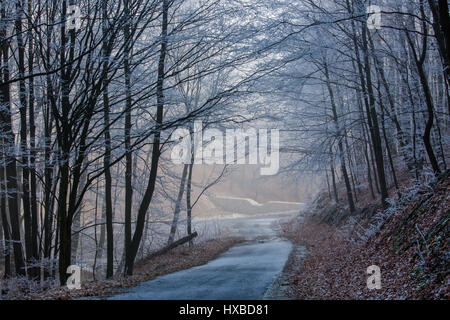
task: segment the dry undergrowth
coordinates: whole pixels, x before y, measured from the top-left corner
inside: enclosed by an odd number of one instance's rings
[[[80,290],[69,290],[65,287],[54,288],[37,294],[22,296],[11,297],[11,299],[31,299],[54,300],[64,300],[77,299],[85,297],[104,297],[119,293],[126,289],[137,285],[142,282],[151,280],[159,276],[190,268],[196,266],[205,264],[227,250],[232,246],[243,240],[236,238],[224,238],[205,241],[190,248],[186,245],[181,246],[172,250],[165,254],[136,264],[133,276],[125,277],[119,276],[111,280],[93,281],[83,282]]]

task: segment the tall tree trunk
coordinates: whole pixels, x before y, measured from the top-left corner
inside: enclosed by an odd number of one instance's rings
[[[372,145],[373,154],[375,158],[375,162],[377,170],[373,170],[378,175],[378,179],[375,179],[379,186],[379,190],[381,194],[381,202],[383,206],[387,205],[386,200],[388,196],[385,175],[382,147],[374,96],[371,77],[371,69],[369,61],[368,43],[367,34],[368,31],[366,23],[362,23],[361,31],[362,35],[362,44],[363,60],[361,59],[359,49],[360,44],[357,40],[357,36],[355,23],[352,19],[351,23],[353,36],[352,37],[360,80],[362,91],[364,95],[364,102],[366,110],[366,115],[369,128]],[[348,0],[346,0],[346,3],[349,13],[354,14],[353,8]],[[357,3],[360,9],[364,8],[362,1],[358,0]],[[360,11],[365,11],[365,9]]]
[[[56,100],[53,89],[52,80],[49,73],[46,76],[46,112],[43,112],[45,117],[44,124],[44,217],[43,254],[44,260],[48,260],[44,268],[44,280],[51,276],[51,271],[47,269],[53,266],[50,261],[51,255],[53,231],[54,217],[54,194],[53,192],[56,187],[56,180],[53,175],[54,173],[53,167],[55,158],[52,159],[52,153],[51,149],[52,141],[52,131],[54,120],[53,109],[56,109]],[[46,40],[45,65],[47,72],[50,67],[51,47],[53,26],[55,18],[53,13],[47,20],[48,24],[46,31]]]
[[[426,58],[428,30],[425,20],[425,13],[423,5],[423,1],[420,1],[420,8],[422,19],[423,19],[422,26],[423,37],[422,42],[422,51],[419,58],[419,56],[409,33],[406,29],[405,32],[416,66],[419,77],[424,93],[428,116],[424,133],[422,138],[423,138],[424,145],[433,170],[436,176],[440,174],[441,171],[432,147],[431,140],[431,132],[434,120],[434,106],[432,96],[425,71],[423,66]]]
[[[340,126],[339,119],[337,111],[337,106],[335,100],[333,91],[331,87],[330,77],[329,75],[328,66],[326,62],[324,64],[324,69],[328,91],[329,92],[333,115],[333,120],[335,125],[336,131],[336,135],[338,140],[338,144],[339,156],[341,164],[341,169],[345,184],[347,193],[347,197],[349,208],[352,213],[355,211],[355,206],[354,202],[352,189],[351,187],[345,162],[345,154],[342,141],[344,137],[344,133]]]
[[[23,257],[20,230],[19,211],[18,203],[19,199],[17,180],[16,160],[14,156],[15,151],[14,140],[14,134],[12,130],[11,100],[9,78],[9,44],[6,31],[7,23],[3,22],[0,31],[0,38],[2,65],[0,68],[3,82],[0,83],[0,104],[3,106],[0,109],[0,127],[2,129],[4,152],[5,168],[6,174],[5,178],[6,182],[6,196],[8,200],[8,206],[11,228],[11,240],[13,241],[15,269],[17,275],[22,276],[26,274],[24,266],[24,259]],[[0,12],[1,20],[5,21],[6,15],[5,8],[1,0]]]
[[[124,126],[125,143],[124,141],[126,152],[125,159],[126,163],[125,174],[125,218],[124,251],[125,261],[130,254],[132,232],[131,228],[132,212],[132,205],[133,195],[132,180],[133,174],[132,170],[133,166],[133,156],[131,148],[131,110],[132,106],[131,85],[131,75],[130,62],[131,48],[130,44],[131,40],[129,21],[130,23],[129,0],[124,0],[124,10],[125,18],[128,23],[125,23],[124,28],[125,45],[124,52],[124,67],[126,103],[125,110],[125,128]],[[126,273],[126,268],[123,269]]]
[[[363,149],[364,156],[367,164],[367,177],[372,199],[376,199],[374,190],[372,177],[371,164],[369,156],[368,148],[370,148],[368,135],[367,133],[366,124],[364,121],[364,117],[363,104],[360,90],[357,88],[355,89],[356,93],[358,110],[362,135],[364,140],[362,149]],[[357,73],[357,69],[354,61],[352,64],[354,73]]]
[[[39,250],[38,246],[39,240],[38,227],[38,210],[37,187],[36,168],[35,164],[36,154],[36,137],[35,114],[34,109],[35,97],[34,78],[30,77],[28,85],[29,95],[28,99],[29,109],[29,124],[30,146],[30,199],[31,221],[31,233],[32,243],[33,259],[37,261],[39,258]],[[29,40],[28,49],[28,73],[33,74],[34,64],[33,33],[33,23],[32,18],[33,14],[33,4],[32,0],[28,0],[28,42]],[[40,268],[36,268],[36,277],[40,277]]]
[[[34,91],[34,79],[32,76],[28,81],[28,88],[29,94],[28,99],[30,142],[30,199],[31,221],[31,236],[33,248],[33,259],[37,261],[39,258],[39,250],[38,245],[39,241],[38,220],[38,209],[36,171],[36,131],[34,107],[35,96]],[[28,49],[28,73],[32,75],[34,66],[33,31],[33,23],[32,19],[33,13],[33,0],[28,0],[28,42],[29,40]],[[36,268],[36,277],[40,277],[40,268]]]
[[[5,177],[4,156],[4,152],[2,147],[0,153],[0,212],[2,224],[1,226],[3,231],[3,243],[4,245],[2,255],[3,253],[5,270],[4,274],[4,278],[9,278],[11,275],[11,269],[10,256],[11,238],[9,222],[7,217],[6,202],[6,190]],[[1,138],[1,141],[3,146],[3,142]]]
[[[386,92],[387,100],[389,102],[390,110],[384,109],[383,108],[382,112],[386,111],[388,116],[395,126],[397,139],[399,143],[400,147],[401,153],[407,165],[410,172],[414,171],[413,170],[413,162],[411,158],[404,149],[405,149],[408,143],[399,121],[396,114],[394,100],[392,96],[391,91],[386,79],[385,73],[383,67],[376,54],[373,54],[373,60],[374,60],[377,73]],[[375,49],[372,39],[369,34],[368,36],[371,49],[374,53]]]
[[[22,193],[24,225],[25,251],[26,251],[27,263],[29,269],[28,274],[31,278],[35,277],[36,272],[35,268],[29,267],[37,262],[34,260],[35,254],[33,249],[32,228],[32,223],[30,205],[29,167],[27,141],[27,90],[24,78],[25,74],[25,46],[23,38],[22,22],[22,18],[24,15],[24,9],[20,1],[16,1],[16,12],[15,29],[17,38],[18,56],[18,72],[21,79],[19,82],[19,93],[20,133],[20,145],[21,159],[22,181]]]
[[[110,165],[111,161],[111,148],[110,125],[110,114],[108,86],[105,82],[103,89],[104,126],[105,130],[104,136],[105,140],[104,171],[105,169],[105,211],[106,221],[107,243],[107,257],[106,278],[110,278],[113,277],[114,250],[113,225],[112,189],[112,182]],[[102,6],[103,34],[106,35],[108,27],[107,24],[107,0],[102,0]],[[104,66],[103,72],[107,74],[107,70],[109,61],[109,56],[107,48],[106,38],[103,44]]]
[[[399,186],[396,174],[396,172],[390,147],[389,140],[387,137],[388,136],[386,130],[384,114],[384,108],[382,104],[381,106],[381,93],[379,98],[380,102],[381,116],[382,129],[383,137],[385,142],[389,163],[391,168],[392,176],[396,190],[398,191],[398,195],[400,199],[400,197]]]
[[[367,35],[367,26],[363,24],[362,31],[362,39],[363,45],[362,47],[364,55],[364,64],[365,70],[367,95],[368,95],[366,110],[372,141],[376,164],[381,196],[381,202],[384,207],[388,205],[386,201],[388,194],[386,182],[384,163],[382,147],[382,144],[378,122],[378,117],[376,109],[375,100],[372,83],[371,74],[371,70],[369,58]]]
[[[68,277],[66,272],[71,263],[71,235],[72,213],[68,208],[68,201],[73,201],[69,195],[70,173],[70,139],[71,129],[69,123],[69,113],[71,108],[70,95],[70,85],[72,73],[72,64],[66,64],[67,61],[73,61],[74,56],[75,38],[75,29],[69,31],[70,42],[69,45],[69,58],[66,60],[66,53],[68,40],[67,36],[65,23],[61,23],[61,45],[59,55],[60,55],[61,75],[61,113],[57,122],[57,136],[59,148],[59,162],[60,176],[58,196],[58,209],[57,209],[59,233],[59,277],[61,285],[65,285]],[[62,21],[65,21],[67,16],[67,1],[63,1],[62,6]],[[73,180],[72,188],[76,194],[77,186]],[[59,110],[54,110],[55,115],[59,113]],[[74,178],[77,178],[74,173]]]
[[[157,90],[157,111],[156,120],[157,130],[154,136],[152,150],[152,160],[148,184],[138,211],[135,231],[126,256],[125,274],[132,275],[136,255],[140,244],[145,223],[145,219],[148,208],[152,199],[155,188],[160,151],[160,130],[163,120],[164,97],[164,93],[163,89],[165,76],[165,63],[167,47],[168,12],[169,6],[169,0],[163,0],[162,11],[162,20],[161,43],[160,53],[158,67]]]

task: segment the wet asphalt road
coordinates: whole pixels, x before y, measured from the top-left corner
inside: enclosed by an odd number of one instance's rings
[[[279,238],[276,231],[278,219],[289,217],[289,213],[282,215],[267,215],[230,219],[225,219],[221,222],[226,226],[229,234],[235,236],[243,236],[247,241],[231,248],[217,258],[204,265],[162,276],[150,281],[142,283],[125,293],[110,297],[108,299],[117,300],[180,300],[184,299],[195,300],[256,300],[263,299],[265,292],[282,271],[292,249],[292,243]]]

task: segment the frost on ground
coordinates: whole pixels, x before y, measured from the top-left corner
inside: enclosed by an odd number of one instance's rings
[[[297,244],[307,245],[308,257],[301,266],[296,266],[296,271],[289,281],[291,295],[299,299],[449,299],[450,289],[449,273],[450,269],[449,224],[450,218],[449,203],[450,179],[448,173],[436,185],[419,188],[409,188],[409,192],[405,192],[403,200],[396,201],[395,210],[389,209],[384,212],[378,209],[367,215],[367,209],[360,210],[359,215],[343,219],[338,225],[330,223],[318,222],[317,216],[311,216],[304,220],[297,219],[284,225],[283,234]],[[377,290],[368,290],[366,268],[371,265],[380,266],[382,288]],[[337,216],[337,210],[331,213]]]

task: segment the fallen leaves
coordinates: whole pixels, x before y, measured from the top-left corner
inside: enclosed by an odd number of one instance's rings
[[[307,257],[300,266],[294,266],[295,271],[290,280],[290,294],[299,299],[445,299],[450,299],[449,260],[450,254],[448,241],[449,223],[449,192],[450,180],[448,177],[439,184],[420,212],[413,212],[415,206],[424,200],[419,197],[400,212],[394,215],[385,223],[383,228],[366,242],[351,241],[348,225],[335,226],[318,222],[312,219],[296,219],[283,226],[283,234],[296,244],[305,245],[309,251]],[[382,289],[368,290],[366,283],[368,276],[365,271],[369,265],[378,265],[381,269],[381,277]],[[364,218],[360,217],[360,224],[367,224]],[[423,262],[418,252],[419,248],[422,252]]]
[[[142,261],[136,264],[133,276],[125,277],[121,275],[111,280],[91,281],[84,281],[80,290],[70,290],[65,287],[58,287],[39,293],[22,296],[10,297],[10,299],[25,299],[29,300],[33,299],[46,300],[64,300],[81,299],[87,297],[105,297],[122,292],[127,288],[133,287],[142,282],[151,280],[161,275],[167,274],[204,264],[213,259],[230,248],[232,246],[242,241],[242,239],[234,238],[228,238],[224,239],[215,239],[206,241],[190,248],[186,245],[174,249],[163,255],[147,260]]]

